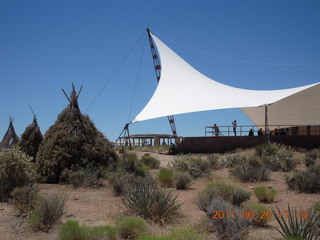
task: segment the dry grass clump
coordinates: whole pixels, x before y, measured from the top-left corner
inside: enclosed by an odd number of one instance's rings
[[[277,195],[277,191],[274,189],[270,189],[264,186],[262,186],[254,189],[254,193],[256,197],[257,197],[260,202],[265,202],[269,203],[273,202],[276,195]]]
[[[101,187],[102,185],[102,178],[99,176],[101,171],[97,169],[93,168],[84,168],[86,169],[81,169],[77,171],[69,173],[69,182],[73,187],[77,188],[81,187],[90,188],[94,188]]]
[[[12,200],[9,202],[12,204],[18,209],[20,214],[23,216],[27,216],[33,211],[37,204],[39,200],[39,190],[36,186],[32,185],[22,187],[14,189],[11,194]]]
[[[175,186],[177,190],[184,190],[188,189],[192,181],[192,178],[188,173],[182,172],[180,173],[175,174],[174,179],[174,186]]]
[[[122,239],[135,239],[142,235],[146,234],[146,223],[143,219],[135,217],[121,217],[117,220],[116,224],[116,228],[118,233],[118,236]]]
[[[90,227],[78,224],[80,223],[76,221],[67,221],[67,222],[61,225],[59,229],[59,240],[104,240],[102,239],[111,240],[115,240],[117,236],[117,230],[115,227],[111,226],[104,226]]]
[[[31,214],[30,213],[29,220],[31,225],[34,230],[40,230],[47,231],[61,218],[64,213],[65,204],[67,199],[66,195],[60,192],[55,192],[57,193],[49,194],[44,196],[40,199],[38,204],[34,209]]]
[[[158,178],[159,182],[162,187],[170,187],[174,184],[173,183],[174,172],[169,169],[165,168],[161,168],[159,174],[158,173]]]

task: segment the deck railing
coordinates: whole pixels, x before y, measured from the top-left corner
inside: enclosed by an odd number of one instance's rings
[[[269,125],[270,133],[270,135],[320,135],[320,125],[309,126],[293,125]],[[253,135],[259,135],[258,132],[260,128],[262,132],[262,135],[265,135],[265,125],[240,125],[236,127],[236,134],[234,133],[233,126],[217,126],[219,130],[218,136],[248,136],[249,134],[250,129],[252,129],[253,133]],[[205,136],[216,136],[215,126],[205,126]]]

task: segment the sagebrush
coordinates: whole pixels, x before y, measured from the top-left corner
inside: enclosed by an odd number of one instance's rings
[[[244,219],[242,216],[243,209],[236,207],[224,200],[220,198],[212,199],[211,203],[207,206],[205,210],[208,217],[216,229],[219,239],[240,239],[241,236],[244,230],[249,227],[249,223],[250,223],[249,219]],[[224,215],[222,218],[222,214],[230,213],[235,217],[227,217]]]
[[[10,196],[10,194],[14,188],[18,187],[22,187],[33,183],[36,179],[36,173],[34,169],[34,166],[32,162],[32,158],[28,156],[22,151],[18,148],[13,148],[9,149],[4,149],[0,151],[0,201],[6,201]]]

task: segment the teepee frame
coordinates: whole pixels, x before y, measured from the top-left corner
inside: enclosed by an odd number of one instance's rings
[[[0,143],[0,149],[5,149],[10,148],[14,145],[18,143],[19,139],[19,138],[15,132],[15,130],[13,124],[14,119],[10,117],[9,120],[10,121],[9,124],[8,128],[1,142]]]

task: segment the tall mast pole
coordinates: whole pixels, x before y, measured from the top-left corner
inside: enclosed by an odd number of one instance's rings
[[[161,73],[161,64],[159,59],[159,55],[155,47],[155,45],[151,35],[150,29],[148,27],[147,29],[148,37],[151,49],[151,52],[153,60],[156,76],[158,82],[160,81]],[[173,136],[176,140],[176,143],[178,143],[177,133],[175,123],[174,116],[172,115],[171,114],[168,118],[171,129]]]

